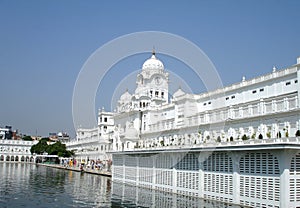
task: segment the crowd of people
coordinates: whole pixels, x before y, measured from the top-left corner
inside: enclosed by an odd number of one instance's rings
[[[86,162],[85,160],[78,161],[74,158],[63,158],[65,159],[61,159],[61,165],[67,168],[71,167],[80,168],[80,170],[93,170],[106,171],[110,172],[111,170],[112,161],[110,159],[108,160],[103,160],[103,161],[99,159],[95,160],[89,160],[89,158]]]

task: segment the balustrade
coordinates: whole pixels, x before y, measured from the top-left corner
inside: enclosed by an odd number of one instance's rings
[[[284,144],[288,143],[299,144],[300,140],[300,138],[298,137],[279,138],[261,139],[238,140],[234,141],[224,142],[225,141],[219,142],[209,142],[201,141],[198,137],[194,143],[193,140],[189,141],[183,137],[181,139],[179,138],[173,138],[168,142],[161,143],[159,139],[158,138],[154,139],[149,139],[139,143],[139,146],[136,148],[145,150],[150,149],[168,149],[189,148],[209,147],[232,146],[250,145],[271,144]]]

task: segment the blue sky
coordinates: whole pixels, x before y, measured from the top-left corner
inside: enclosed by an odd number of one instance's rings
[[[24,134],[37,134],[47,136],[49,132],[67,131],[71,136],[75,136],[72,118],[72,97],[74,84],[82,66],[91,54],[105,43],[125,34],[143,31],[161,31],[179,35],[191,41],[204,51],[214,64],[220,75],[225,86],[240,81],[243,75],[247,79],[271,72],[274,65],[279,69],[295,64],[297,58],[300,54],[300,38],[299,15],[300,1],[204,1],[85,1],[58,0],[50,1],[34,1],[0,0],[0,65],[1,87],[0,112],[0,126],[10,125]],[[114,67],[100,86],[97,94],[95,109],[103,106],[109,111],[112,93],[116,85],[111,80],[120,80],[125,75],[141,67],[142,63],[151,55],[141,54],[127,59]],[[196,94],[205,90],[192,76],[185,72],[185,68],[171,58],[160,56],[158,50],[158,56],[165,64],[168,69],[174,69],[178,74],[191,82],[191,87]]]

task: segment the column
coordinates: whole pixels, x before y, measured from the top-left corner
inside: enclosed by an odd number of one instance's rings
[[[284,111],[288,111],[289,109],[289,103],[287,98],[284,98],[283,102],[284,100]]]
[[[122,173],[122,177],[123,183],[125,183],[125,179],[126,181],[125,176],[125,157],[127,156],[123,155],[122,154],[123,160],[123,164]]]
[[[177,171],[174,167],[172,168],[173,174],[173,180],[172,184],[173,188],[172,192],[175,193],[177,193]]]
[[[239,166],[239,162],[240,158],[242,155],[240,153],[236,152],[232,152],[232,153],[228,155],[230,156],[232,160],[233,170],[233,203],[236,204],[240,204],[240,181]]]
[[[137,165],[136,163],[136,185],[139,186],[139,174],[140,176],[139,171],[139,157],[135,157],[137,158],[136,161]]]
[[[177,193],[177,171],[175,167],[173,166],[172,170],[172,174],[173,178],[172,185],[173,186],[172,191],[173,193]],[[176,158],[181,156],[181,154],[171,153],[172,154],[171,157],[172,155],[173,164],[177,164],[177,162],[180,161]]]
[[[290,185],[289,181],[290,177],[290,165],[292,156],[295,155],[296,152],[292,150],[281,150],[281,151],[278,155],[279,164],[280,170],[280,207],[289,207],[290,201],[289,203],[290,196],[289,198],[290,192]]]
[[[158,155],[154,156],[153,161],[153,170],[152,185],[152,189],[156,189],[156,184],[155,186],[156,182],[156,167],[155,163],[156,165],[157,156]]]
[[[297,81],[298,79],[297,85],[297,89],[300,89],[300,71],[298,66],[297,68]],[[300,90],[298,90],[298,95],[297,96],[298,98],[296,103],[299,104],[300,102]],[[298,105],[297,106],[298,108]]]
[[[202,163],[199,162],[199,187],[198,185],[199,189],[199,196],[200,198],[204,198],[204,176],[203,167]],[[199,158],[198,161],[201,161]],[[201,155],[198,156],[201,157]]]
[[[263,99],[260,99],[259,106],[259,111],[260,115],[264,115],[265,113],[265,104]]]

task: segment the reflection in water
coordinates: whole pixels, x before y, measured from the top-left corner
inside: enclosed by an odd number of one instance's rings
[[[110,198],[110,178],[94,175],[51,168],[41,166],[37,166],[33,164],[11,163],[0,163],[0,207],[70,207],[111,207]]]
[[[211,208],[240,207],[240,206],[225,204],[221,202],[211,201],[206,200],[194,197],[180,195],[171,193],[163,192],[162,191],[149,189],[133,186],[117,183],[113,183],[112,190],[112,207],[154,207],[152,208],[161,207],[165,208],[184,207],[188,207]]]
[[[0,207],[42,207],[46,208],[59,207],[146,207],[204,207],[214,207],[221,208],[230,206],[218,202],[202,200],[198,198],[189,197],[148,189],[132,186],[116,183],[112,183],[110,178],[102,176],[64,170],[34,165],[36,164],[8,163],[0,163]]]

